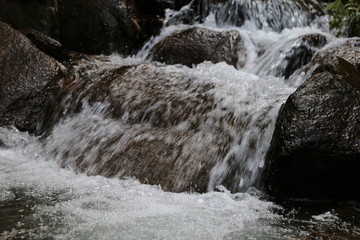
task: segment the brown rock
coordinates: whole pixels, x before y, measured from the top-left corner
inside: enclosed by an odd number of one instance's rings
[[[240,34],[236,31],[231,31],[219,32],[201,28],[194,27],[174,34],[161,41],[150,51],[149,58],[153,60],[163,62],[169,64],[175,64],[180,63],[191,67],[194,64],[198,64],[204,61],[210,61],[214,63],[221,62],[223,61],[238,68],[242,67],[245,63],[246,54],[245,53],[242,40]]]
[[[21,130],[33,132],[35,131],[39,122],[42,121],[42,114],[47,102],[58,88],[59,79],[64,75],[64,67],[55,60],[37,49],[25,36],[5,24],[0,22],[0,55],[0,117],[0,125],[13,125]]]

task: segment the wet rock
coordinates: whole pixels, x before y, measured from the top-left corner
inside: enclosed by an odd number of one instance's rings
[[[360,165],[360,72],[359,64],[360,38],[348,40],[339,46],[333,47],[319,53],[308,65],[318,65],[309,79],[290,96],[282,108],[279,114],[273,138],[267,159],[266,181],[269,192],[279,197],[293,198],[352,200],[360,201],[360,182],[358,176]]]
[[[43,117],[42,115],[46,104],[59,87],[58,82],[64,73],[64,67],[55,60],[37,49],[25,36],[8,26],[7,24],[0,22],[0,56],[0,125],[13,125],[24,131],[35,132],[38,122]]]
[[[54,38],[57,38],[59,33],[59,24],[57,14],[57,1],[51,0],[29,0],[25,1],[17,0],[0,0],[0,21],[6,22],[11,26],[16,29],[22,30],[27,29],[35,29],[45,34]]]
[[[23,35],[24,33],[28,39],[39,49],[46,54],[54,58],[59,61],[64,61],[68,59],[69,59],[68,53],[67,52],[64,48],[61,43],[56,40],[49,37],[49,36],[45,35],[38,31],[34,30],[25,30],[27,31],[22,31]]]
[[[150,37],[158,32],[162,25],[162,20],[159,16],[142,14],[141,10],[133,1],[121,0],[96,0],[92,1],[82,0],[77,1],[67,0],[60,0],[59,5],[60,31],[60,40],[65,47],[71,50],[92,54],[98,54],[103,53],[108,54],[114,51],[124,54],[134,53]]]
[[[150,52],[148,58],[169,64],[182,64],[190,67],[193,65],[206,61],[210,61],[214,63],[221,62],[223,61],[240,69],[245,63],[246,54],[243,46],[243,42],[240,35],[237,31],[231,31],[219,32],[201,28],[194,27],[174,34],[159,42]]]
[[[232,127],[241,127],[240,119],[235,118],[232,113],[217,115],[213,112],[217,106],[209,92],[215,87],[209,83],[194,84],[195,79],[176,71],[170,71],[164,67],[159,67],[149,64],[134,66],[126,66],[110,70],[101,70],[88,71],[91,65],[83,65],[85,71],[80,70],[81,79],[74,79],[64,82],[64,96],[71,94],[72,98],[64,97],[62,104],[56,104],[51,112],[60,112],[67,117],[64,128],[70,131],[64,132],[61,124],[56,126],[45,142],[52,146],[52,141],[61,141],[61,148],[54,151],[50,148],[49,152],[56,152],[61,166],[66,167],[70,166],[77,170],[86,172],[90,175],[102,175],[108,177],[135,177],[144,183],[159,184],[164,190],[177,192],[186,191],[194,191],[203,192],[207,190],[211,169],[224,158],[235,138],[233,134],[239,131],[231,131]],[[83,110],[88,104],[92,107],[89,115]],[[57,109],[58,106],[69,106],[64,109]],[[74,113],[81,114],[78,118]],[[87,123],[83,124],[84,118]],[[62,138],[63,133],[67,136]]]

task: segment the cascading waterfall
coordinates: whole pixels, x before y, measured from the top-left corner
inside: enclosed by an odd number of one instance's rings
[[[199,10],[202,14],[204,18],[211,13],[215,14],[216,23],[220,26],[228,25],[237,26],[243,25],[245,21],[251,22],[253,24],[258,28],[268,31],[273,30],[279,32],[285,28],[303,27],[309,25],[316,16],[321,15],[322,11],[319,7],[321,4],[315,0],[304,1],[272,0],[250,1],[252,0],[229,0],[225,1],[209,0],[201,0],[199,3]]]
[[[136,71],[131,73],[130,82],[119,86],[112,85],[111,89],[117,92],[116,88],[129,88],[122,96],[121,108],[126,110],[114,119],[107,119],[103,117],[107,112],[108,107],[104,104],[87,106],[86,100],[82,100],[84,110],[80,114],[69,118],[54,128],[53,132],[45,141],[45,146],[42,154],[59,162],[61,166],[72,166],[93,175],[99,174],[107,176],[129,177],[133,175],[144,180],[149,174],[143,171],[150,164],[146,161],[153,161],[159,165],[166,165],[166,161],[175,162],[173,169],[162,168],[162,171],[170,171],[161,184],[166,189],[174,191],[187,191],[188,180],[197,181],[194,170],[203,166],[210,167],[216,165],[205,179],[210,179],[207,190],[214,190],[217,185],[224,184],[233,191],[243,191],[258,182],[264,163],[264,157],[270,142],[278,110],[288,95],[294,91],[294,87],[289,87],[280,79],[273,77],[261,77],[240,71],[224,63],[215,64],[203,63],[192,69],[186,67],[164,66],[150,69],[155,75],[164,74],[171,76],[165,83],[158,78],[152,78],[151,73],[144,78],[137,75],[148,66],[135,67]],[[157,161],[151,158],[143,160],[136,156],[124,157],[136,151],[143,158],[141,149],[133,146],[145,142],[149,144],[157,142],[166,146],[169,156],[160,155],[163,151],[155,151],[163,160]],[[174,110],[169,104],[179,104],[183,97],[189,108],[184,105]],[[182,112],[173,124],[174,112]],[[194,190],[205,191],[204,187],[194,186]],[[162,113],[167,107],[169,112]],[[135,168],[132,161],[138,163]],[[95,76],[92,69],[90,75]],[[142,98],[134,101],[134,97]],[[131,85],[137,87],[131,90]],[[138,102],[135,108],[131,106]],[[153,152],[148,148],[148,154]],[[137,166],[144,166],[140,170]],[[207,153],[202,152],[206,149]],[[205,90],[210,85],[209,89]]]
[[[252,194],[253,187],[261,189],[261,179],[265,156],[269,147],[279,108],[305,79],[304,73],[296,72],[291,76],[284,74],[292,55],[302,48],[309,52],[306,59],[297,64],[303,65],[327,42],[333,41],[333,37],[314,26],[308,26],[320,10],[313,1],[297,1],[277,0],[265,1],[235,0],[227,1],[202,0],[191,2],[199,4],[197,10],[202,16],[202,22],[193,25],[218,31],[230,28],[239,32],[244,42],[246,62],[243,68],[237,69],[225,63],[204,62],[190,68],[182,65],[168,65],[147,60],[150,49],[167,36],[193,26],[184,24],[170,25],[182,21],[181,16],[191,13],[190,4],[177,12],[167,10],[168,18],[159,36],[153,37],[135,56],[125,58],[118,55],[90,57],[79,62],[73,71],[73,78],[52,117],[57,123],[51,131],[37,138],[12,128],[0,128],[0,208],[14,217],[7,219],[0,213],[0,239],[24,238],[85,239],[274,239],[292,239],[307,236],[314,230],[333,229],[347,233],[351,227],[341,222],[335,213],[315,212],[310,221],[293,220],[296,210],[292,209],[286,216],[276,213],[286,211],[272,202],[262,200]],[[312,46],[302,41],[303,35],[320,35],[320,45]],[[5,227],[12,224],[18,226],[10,230]]]

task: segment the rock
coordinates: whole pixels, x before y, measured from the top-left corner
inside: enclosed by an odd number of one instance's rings
[[[358,173],[360,166],[360,65],[360,38],[348,40],[340,46],[336,46],[320,52],[308,65],[319,65],[313,72],[310,78],[290,96],[280,111],[270,149],[268,154],[265,178],[267,187],[270,193],[278,197],[293,198],[322,199],[349,200],[360,201],[360,184]]]
[[[57,0],[29,0],[25,1],[17,0],[0,0],[0,21],[6,22],[11,26],[16,29],[22,30],[29,29],[34,29],[54,38],[57,38],[59,33],[59,25],[57,13]]]
[[[164,16],[165,10],[168,9],[174,9],[175,7],[175,1],[171,0],[135,0],[136,3],[142,10],[145,14],[155,14],[159,15]]]
[[[133,1],[123,0],[92,0],[94,1],[82,0],[75,1],[69,0],[60,0],[59,5],[60,31],[60,42],[68,49],[78,51],[90,54],[98,54],[102,53],[109,54],[115,51],[125,55],[133,53],[140,48],[145,41],[158,32],[162,25],[162,19],[156,15],[144,15]]]
[[[185,9],[180,9],[184,6],[190,3],[190,0],[137,0],[136,2],[138,7],[142,13],[142,14],[147,15],[155,14],[161,16],[161,18],[165,18],[165,10],[172,10],[167,16],[166,26],[167,25],[186,24],[190,25],[195,22],[196,14],[190,6]]]
[[[118,52],[125,55],[134,53],[152,36],[157,34],[163,23],[163,16],[164,9],[170,5],[165,5],[168,1],[175,8],[177,1],[163,0],[154,0],[159,5],[153,5],[149,8],[145,5],[138,4],[140,0],[128,1],[130,0],[91,0],[93,1],[81,0],[74,1],[68,0],[34,0],[24,1],[16,0],[12,1],[8,0],[0,0],[0,20],[8,23],[15,28],[21,30],[34,29],[61,42],[66,49],[91,54],[109,54],[113,52]],[[159,16],[158,12],[163,12]]]
[[[59,87],[58,82],[64,73],[64,67],[55,60],[37,49],[25,36],[8,26],[7,24],[0,22],[0,56],[0,126],[7,125],[14,125],[20,130],[32,132],[36,130],[38,122],[42,120],[42,115],[46,104]]]
[[[208,92],[215,87],[210,83],[192,84],[195,80],[181,72],[171,71],[165,67],[158,67],[152,64],[143,64],[136,66],[125,66],[110,70],[99,70],[99,66],[84,65],[84,71],[77,67],[79,79],[74,79],[64,82],[64,96],[72,95],[71,98],[64,97],[61,104],[55,104],[52,113],[59,112],[65,115],[64,125],[57,125],[45,141],[49,145],[48,149],[50,154],[56,152],[56,157],[62,167],[70,167],[90,175],[101,175],[107,177],[135,177],[142,182],[160,185],[163,190],[176,192],[189,191],[205,192],[208,186],[211,169],[224,158],[235,138],[232,134],[239,132],[230,130],[232,126],[241,127],[240,120],[235,118],[231,112],[220,116],[215,116],[211,113],[217,106]],[[88,110],[80,111],[88,105],[93,106],[88,116]],[[59,110],[58,106],[69,106]],[[96,109],[100,110],[101,116],[97,114]],[[53,146],[62,146],[52,150]],[[51,144],[54,140],[58,144]]]
[[[40,50],[46,54],[54,58],[59,61],[64,61],[68,59],[69,59],[68,53],[67,52],[64,48],[61,43],[58,42],[58,41],[47,36],[38,31],[34,30],[28,30],[26,31],[22,31],[23,35],[24,33],[28,39]]]
[[[178,10],[185,5],[189,4],[192,0],[135,0],[135,3],[140,10],[145,14],[154,14],[159,15],[163,17],[165,16],[165,10],[167,9],[171,9]]]
[[[204,61],[210,61],[214,63],[221,62],[223,61],[240,69],[245,63],[246,54],[244,49],[243,42],[239,33],[233,30],[229,31],[221,32],[214,31],[202,28],[198,28],[194,27],[174,34],[164,39],[154,46],[151,50],[148,57],[153,60],[163,62],[169,64],[182,64],[190,67],[194,64],[200,63]]]

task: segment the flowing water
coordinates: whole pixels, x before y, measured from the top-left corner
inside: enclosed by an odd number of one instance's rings
[[[359,215],[360,207],[353,204],[317,203],[285,203],[281,206],[264,197],[261,191],[261,177],[266,151],[269,146],[279,108],[304,80],[307,74],[296,72],[289,80],[279,77],[279,66],[290,50],[299,45],[299,37],[305,34],[321,33],[332,44],[337,41],[328,33],[318,28],[316,23],[310,25],[308,16],[302,12],[302,5],[296,5],[291,12],[272,22],[259,18],[270,5],[258,4],[253,12],[244,18],[245,24],[240,28],[230,19],[235,19],[239,6],[250,8],[254,1],[229,1],[227,8],[219,8],[204,1],[209,15],[202,23],[194,24],[217,31],[228,29],[239,31],[246,47],[246,65],[240,70],[223,63],[205,62],[191,68],[179,65],[168,66],[163,64],[152,63],[146,59],[149,49],[162,39],[174,32],[191,27],[181,24],[164,27],[160,35],[150,40],[136,56],[125,58],[115,54],[86,61],[78,66],[79,82],[85,74],[90,81],[89,88],[99,80],[98,76],[123,66],[137,65],[132,86],[137,87],[124,93],[124,105],[129,110],[116,119],[108,117],[109,103],[103,102],[89,103],[86,98],[67,96],[62,100],[64,113],[71,112],[72,104],[81,102],[81,111],[66,114],[46,137],[34,137],[11,128],[0,128],[0,239],[261,239],[355,239],[360,237]],[[207,193],[186,192],[174,193],[164,191],[161,186],[141,183],[127,174],[126,169],[121,169],[109,179],[97,175],[99,157],[104,164],[113,157],[131,153],[126,151],[128,145],[142,141],[154,141],[154,139],[170,145],[182,145],[177,157],[187,163],[193,157],[214,156],[213,167],[209,169]],[[154,115],[173,101],[174,96],[196,104],[199,88],[203,97],[215,103],[212,109],[203,113],[197,111],[198,107],[175,124],[159,123]],[[140,77],[136,74],[144,69],[153,69],[154,75],[159,74],[170,76],[165,82],[148,80],[148,76]],[[140,87],[144,82],[161,93],[161,98],[156,98],[154,93]],[[220,142],[227,138],[224,154],[217,154],[216,143]],[[275,14],[285,11],[281,2],[277,2]],[[150,116],[133,123],[144,110]],[[142,103],[135,109],[131,109],[134,97]],[[161,115],[171,120],[171,112]],[[259,22],[268,23],[265,27],[259,26]],[[168,11],[168,16],[180,14]],[[123,167],[130,163],[123,160]],[[186,6],[180,11],[189,11]],[[288,14],[295,18],[290,21]],[[280,31],[284,27],[293,28]],[[212,88],[204,88],[210,84]]]

